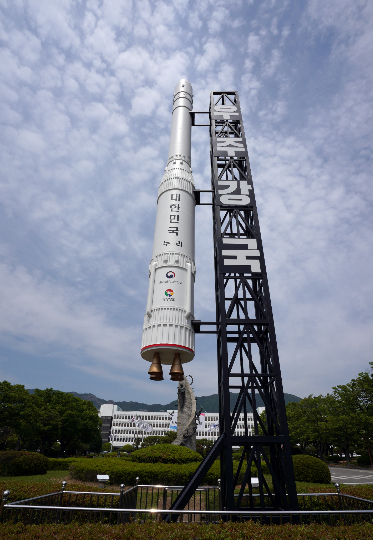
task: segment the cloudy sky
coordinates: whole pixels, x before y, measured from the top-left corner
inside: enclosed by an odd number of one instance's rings
[[[0,232],[0,378],[26,386],[92,393],[106,399],[167,403],[176,397],[176,383],[166,380],[159,384],[148,380],[148,365],[139,355],[155,220],[157,190],[167,158],[174,87],[181,77],[187,77],[194,87],[194,110],[208,110],[210,90],[238,90],[240,97],[262,233],[285,391],[300,396],[325,393],[367,369],[373,347],[372,227],[373,3],[366,0],[189,0],[157,1],[105,0],[0,0],[0,119]],[[212,321],[214,309],[211,207],[197,207],[195,317]],[[208,395],[217,392],[216,351],[212,337],[196,336],[196,358],[185,370],[193,376],[196,395]],[[208,189],[210,180],[208,128],[194,127],[192,135],[192,163],[196,188]]]

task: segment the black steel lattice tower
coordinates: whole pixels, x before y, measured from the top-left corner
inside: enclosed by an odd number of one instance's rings
[[[279,360],[261,236],[240,105],[237,92],[212,92],[210,106],[210,127],[215,275],[217,349],[220,435],[212,450],[202,463],[189,483],[180,494],[171,508],[176,509],[183,508],[215,459],[220,453],[221,465],[221,491],[222,509],[235,510],[251,508],[297,510],[298,506]],[[259,497],[253,497],[250,479],[252,463],[257,467],[259,482]],[[232,446],[243,447],[237,471],[234,475],[232,456]],[[262,397],[267,418],[263,421],[257,411],[256,395]],[[244,413],[244,435],[235,435],[240,413]],[[268,466],[272,480],[272,490],[263,475],[262,460]],[[211,323],[194,321],[195,332],[212,333],[200,328]],[[249,425],[248,409],[253,411],[253,426]],[[246,485],[250,489],[243,506],[243,496]],[[236,485],[240,487],[239,492],[235,494]],[[234,399],[233,413],[230,405]]]

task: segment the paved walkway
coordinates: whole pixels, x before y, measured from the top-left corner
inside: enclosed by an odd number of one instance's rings
[[[333,483],[348,484],[373,484],[373,469],[363,469],[340,467],[334,467],[330,466],[329,468],[331,473]]]

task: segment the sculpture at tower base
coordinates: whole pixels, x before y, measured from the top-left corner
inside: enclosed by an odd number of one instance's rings
[[[185,446],[195,451],[196,449],[196,400],[192,388],[185,376],[182,381],[179,382],[178,389],[178,406],[177,429],[177,437],[171,444]]]

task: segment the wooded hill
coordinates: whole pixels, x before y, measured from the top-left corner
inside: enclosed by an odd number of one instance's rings
[[[142,410],[150,412],[156,412],[165,411],[171,409],[177,409],[177,396],[172,402],[165,404],[148,404],[132,401],[121,401],[105,400],[89,393],[68,392],[72,395],[79,398],[90,401],[99,409],[102,404],[116,404],[124,411],[137,411]],[[197,397],[197,407],[198,411],[202,407],[204,412],[218,412],[219,408],[218,401],[218,394],[214,394],[209,396],[203,396]],[[284,396],[286,405],[290,402],[298,402],[302,399],[294,395],[285,393]],[[257,407],[262,407],[264,404],[260,396],[256,394]],[[236,396],[231,394],[231,412],[235,402]],[[252,409],[247,401],[247,410],[249,413]],[[33,389],[28,391],[33,394]]]

